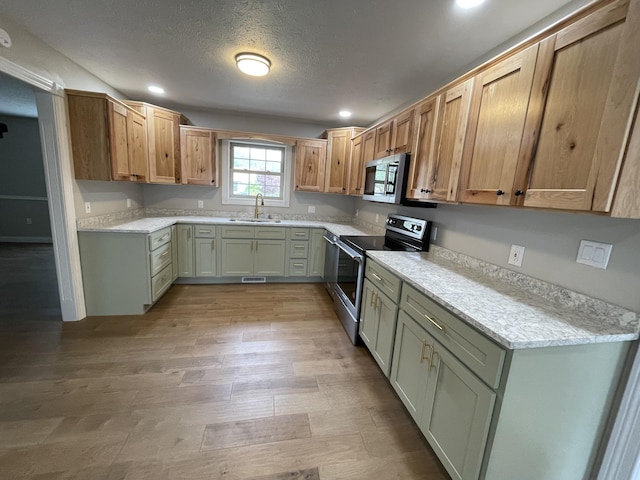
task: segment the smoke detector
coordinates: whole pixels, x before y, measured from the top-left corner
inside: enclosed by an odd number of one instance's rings
[[[0,46],[2,46],[6,48],[10,48],[12,45],[11,39],[9,35],[4,29],[0,28]]]

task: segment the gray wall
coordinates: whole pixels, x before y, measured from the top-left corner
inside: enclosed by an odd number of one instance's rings
[[[38,119],[10,116],[0,116],[0,121],[8,126],[8,131],[0,141],[0,164],[2,171],[0,178],[0,241],[30,241],[50,239],[51,235],[49,214],[38,123]],[[19,197],[30,197],[30,199],[24,199]],[[29,218],[31,223],[26,223]]]
[[[435,244],[498,265],[640,312],[640,220],[614,219],[596,215],[540,211],[501,207],[462,205],[440,205],[435,209],[384,206],[358,200],[358,222],[375,224],[381,228],[389,211],[432,220],[438,229]],[[607,271],[575,262],[581,238],[614,244]],[[512,243],[526,247],[522,268],[515,267],[506,263]],[[379,217],[377,224],[374,217],[377,213]]]

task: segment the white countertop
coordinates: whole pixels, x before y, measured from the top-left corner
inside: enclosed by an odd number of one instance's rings
[[[551,286],[565,293],[569,291],[533,279],[530,283],[525,276],[509,271],[512,275],[508,282],[503,278],[495,278],[481,271],[440,258],[432,254],[383,251],[368,251],[367,255],[440,304],[506,348],[515,349],[638,340],[638,315],[622,308],[572,292],[562,298],[562,302],[551,300],[545,295]]]

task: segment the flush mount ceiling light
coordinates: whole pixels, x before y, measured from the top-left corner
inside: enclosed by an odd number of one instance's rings
[[[456,0],[456,3],[459,7],[464,8],[472,8],[477,6],[483,3],[486,0]]]
[[[343,118],[347,118],[351,117],[352,113],[352,112],[345,110],[343,110],[339,112],[339,116]]]
[[[149,87],[148,85],[148,90],[152,93],[159,95],[161,95],[165,93],[165,90],[161,87],[154,85],[150,85]]]
[[[239,53],[235,58],[237,67],[245,74],[253,76],[263,76],[269,73],[271,65],[270,60],[260,55],[251,53]]]

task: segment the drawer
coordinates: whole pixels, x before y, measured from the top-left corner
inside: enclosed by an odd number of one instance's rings
[[[289,261],[289,275],[294,277],[299,276],[307,276],[308,264],[308,259],[293,259]]]
[[[290,242],[290,246],[289,257],[292,258],[298,258],[296,259],[304,258],[304,259],[308,258],[309,245],[308,241],[294,241],[296,240]]]
[[[505,350],[472,327],[435,302],[425,295],[404,282],[402,289],[400,307],[422,326],[439,342],[449,350],[469,368],[494,389],[498,387],[505,356]]]
[[[390,298],[393,302],[397,303],[400,295],[401,285],[401,280],[397,277],[371,259],[366,260],[365,276],[378,288]]]
[[[150,253],[150,275],[155,276],[168,265],[172,263],[172,243],[167,243]]]
[[[214,225],[198,224],[194,226],[195,228],[195,238],[215,238],[216,229]]]
[[[152,278],[151,283],[152,298],[152,302],[157,301],[168,288],[172,283],[172,267],[169,263],[162,271]]]
[[[171,239],[171,231],[170,227],[163,229],[153,233],[148,236],[149,240],[149,250],[152,251],[163,245],[167,244]]]
[[[293,240],[308,240],[309,238],[309,228],[295,227],[297,228],[290,228],[289,231],[290,239]]]
[[[255,239],[286,239],[286,229],[282,227],[255,227]]]
[[[249,238],[253,239],[255,232],[254,227],[248,226],[220,226],[221,234],[221,238]]]

